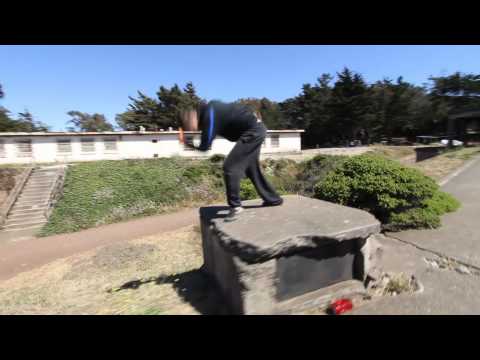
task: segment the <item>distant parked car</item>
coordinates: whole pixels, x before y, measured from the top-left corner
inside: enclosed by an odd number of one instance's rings
[[[454,140],[452,142],[453,147],[454,146],[463,146],[464,143],[462,141]],[[442,141],[441,139],[441,144],[446,145],[448,145],[449,140],[447,139],[443,139]]]

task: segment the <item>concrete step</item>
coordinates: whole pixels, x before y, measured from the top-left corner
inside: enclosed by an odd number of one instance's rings
[[[13,208],[10,212],[10,214],[19,215],[28,215],[32,214],[32,215],[38,212],[42,212],[43,213],[46,208],[46,206],[42,206],[42,207],[33,208],[25,209],[19,209],[13,210]]]
[[[26,194],[25,194],[22,192],[19,196],[19,198],[26,197],[35,197],[44,196],[48,197],[50,195],[50,191],[47,189],[43,190],[42,190],[34,192],[30,192]]]
[[[28,180],[26,184],[27,185],[36,185],[36,186],[49,184],[53,184],[55,181],[55,179],[37,179],[33,180]]]
[[[33,196],[41,194],[49,194],[50,192],[48,188],[46,189],[32,190],[26,191],[22,191],[21,195],[26,196]]]
[[[20,218],[11,219],[7,219],[7,220],[4,225],[6,226],[13,225],[20,225],[25,224],[27,225],[40,223],[46,221],[46,220],[45,216],[39,216],[35,217],[29,218],[24,218],[18,219]]]
[[[33,222],[27,223],[28,222],[22,223],[14,223],[6,225],[3,226],[3,229],[6,230],[17,230],[34,227],[38,226],[42,226],[47,222],[46,220],[42,220],[42,221]]]
[[[48,198],[48,193],[47,195],[43,194],[44,195],[26,196],[20,196],[17,201],[18,202],[21,204],[25,202],[47,202],[49,197]]]
[[[43,203],[37,203],[23,204],[15,205],[11,210],[17,212],[15,211],[30,210],[42,210],[47,208],[47,203],[45,202]]]
[[[48,171],[35,171],[30,174],[30,176],[53,176],[59,174],[55,171],[51,171],[52,170]]]
[[[24,196],[21,195],[17,200],[17,202],[25,202],[25,201],[29,202],[33,201],[34,202],[39,201],[43,201],[42,198],[46,201],[47,199],[48,201],[48,195],[50,194],[44,193],[40,193],[40,194]]]
[[[35,177],[50,176],[54,176],[58,174],[55,172],[33,172],[31,175],[31,177]]]
[[[30,179],[27,181],[27,185],[32,184],[32,185],[43,184],[50,184],[54,182],[56,180],[54,179]]]
[[[37,229],[41,229],[44,225],[44,223],[40,224],[38,224],[30,226],[19,227],[7,228],[2,228],[1,232],[10,232],[28,230]]]
[[[43,190],[34,191],[30,191],[26,194],[25,194],[22,192],[19,197],[19,198],[23,196],[23,197],[30,196],[30,197],[35,196],[45,195],[46,196],[50,195],[50,193],[49,189],[41,189]]]
[[[25,187],[45,187],[49,186],[51,187],[54,183],[54,181],[50,181],[46,182],[38,182],[31,183],[33,182],[27,182],[25,185]]]
[[[49,182],[51,183],[45,183],[33,184],[29,183],[25,185],[24,189],[29,189],[46,188],[51,188],[53,186],[53,182]]]
[[[50,188],[46,188],[42,189],[34,190],[29,190],[25,192],[23,190],[20,195],[28,195],[32,196],[33,195],[46,194],[50,194]]]
[[[50,189],[53,185],[53,183],[48,183],[44,184],[27,184],[22,191],[32,190],[43,189]]]
[[[43,177],[41,178],[30,178],[28,179],[28,183],[34,183],[49,182],[53,182],[55,179],[55,177]]]
[[[48,175],[40,175],[42,176],[37,175],[35,176],[33,175],[29,177],[29,180],[41,181],[46,180],[51,180],[56,178],[56,176]]]
[[[36,219],[41,218],[45,219],[45,212],[43,211],[34,211],[36,212],[26,213],[28,214],[20,213],[21,214],[15,213],[10,213],[10,215],[8,215],[7,221],[9,220],[22,221],[20,220]]]
[[[8,215],[8,219],[10,219],[16,217],[26,217],[40,215],[38,214],[43,215],[44,211],[41,209],[35,209],[31,210],[24,210],[10,211]]]

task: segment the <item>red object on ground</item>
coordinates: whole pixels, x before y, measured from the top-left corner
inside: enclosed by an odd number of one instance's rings
[[[333,314],[338,315],[350,310],[354,307],[350,299],[340,299],[335,301],[331,303],[330,309]]]

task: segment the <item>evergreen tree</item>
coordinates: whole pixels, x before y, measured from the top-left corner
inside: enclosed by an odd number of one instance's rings
[[[357,137],[357,133],[362,129],[370,118],[373,108],[370,90],[360,74],[355,73],[344,67],[343,71],[337,74],[338,79],[333,86],[330,99],[325,106],[330,113],[330,117],[328,124],[333,140],[337,142],[344,143]]]
[[[429,80],[433,82],[431,89],[430,96],[434,105],[437,110],[442,111],[441,114],[445,117],[450,113],[462,112],[463,111],[478,110],[480,107],[480,75],[472,74],[464,74],[457,72],[451,75],[443,77],[431,77]]]
[[[17,120],[17,131],[32,132],[45,132],[49,131],[49,127],[45,124],[39,121],[35,121],[32,114],[27,110],[26,109],[23,113],[19,113],[19,116]]]
[[[138,98],[128,97],[132,102],[128,105],[128,109],[124,113],[116,115],[116,122],[123,130],[133,131],[137,130],[142,126],[149,130],[159,130],[164,122],[169,121],[164,116],[160,109],[158,101],[138,91]]]
[[[78,111],[71,111],[66,113],[73,118],[67,122],[73,124],[73,127],[68,128],[69,131],[92,132],[113,131],[113,127],[106,119],[104,115],[96,113],[94,114],[83,113]]]
[[[290,128],[286,118],[283,114],[278,103],[270,100],[264,97],[260,99],[258,98],[243,98],[236,101],[236,102],[241,104],[248,105],[251,109],[259,114],[268,129],[283,129]]]
[[[180,113],[185,110],[196,108],[202,100],[197,96],[195,88],[193,84],[189,81],[183,90],[176,84],[171,89],[161,86],[157,92],[157,100],[149,97],[139,91],[137,99],[129,97],[132,102],[128,107],[126,112],[117,115],[116,119],[117,123],[122,129],[129,130],[138,130],[141,125],[148,130],[155,130],[166,129],[170,127],[176,128],[180,127]]]

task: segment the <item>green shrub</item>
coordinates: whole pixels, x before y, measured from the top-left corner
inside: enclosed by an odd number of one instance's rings
[[[298,177],[300,167],[295,161],[287,159],[274,160],[270,159],[267,159],[262,162],[262,169],[267,179],[280,195],[291,194],[296,194],[300,192],[302,187]]]
[[[315,192],[314,187],[325,178],[327,174],[335,169],[343,163],[347,158],[346,156],[330,155],[318,155],[311,159],[303,162],[298,166],[297,179],[300,188],[299,190],[303,195],[313,197]]]
[[[210,162],[215,163],[223,162],[225,160],[226,156],[222,154],[213,154],[209,159]]]
[[[253,184],[249,179],[246,178],[241,180],[240,187],[240,198],[243,200],[248,200],[255,199],[259,197]]]
[[[370,155],[361,155],[344,160],[342,164],[326,175],[325,179],[314,186],[315,197],[321,199],[366,210],[374,214],[388,229],[437,227],[441,224],[439,216],[449,211],[454,211],[459,207],[459,203],[451,196],[440,191],[438,185],[430,178],[424,175],[415,169],[405,167],[397,162],[376,156]]]

